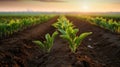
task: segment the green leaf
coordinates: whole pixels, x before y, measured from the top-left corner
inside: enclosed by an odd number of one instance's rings
[[[58,29],[59,32],[60,30],[60,34],[61,32],[64,36],[66,33],[66,31],[62,29]]]
[[[34,43],[40,46],[40,48],[42,48],[43,49],[45,45],[40,41],[31,41]]]
[[[60,35],[61,38],[62,36],[62,38],[67,40],[70,41],[70,39],[69,35]]]
[[[73,35],[74,34],[75,34],[80,30],[78,29],[74,29]]]
[[[92,34],[92,32],[85,32],[87,33],[83,33],[76,39],[75,43],[76,41],[76,47],[78,47],[81,43],[87,36]]]
[[[52,35],[53,40],[57,35],[58,33],[56,30]]]
[[[51,41],[51,39],[50,34],[46,34],[45,37],[47,42],[50,43]]]

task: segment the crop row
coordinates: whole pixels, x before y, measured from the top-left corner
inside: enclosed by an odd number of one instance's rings
[[[52,17],[54,16],[42,15],[40,16],[25,16],[15,17],[13,18],[12,16],[0,17],[0,39],[5,38],[3,37],[7,37],[11,35],[16,32],[20,31],[32,26],[43,22],[46,21]]]
[[[92,34],[92,32],[87,32],[83,33],[78,36],[76,35],[79,30],[80,29],[75,28],[75,26],[71,23],[73,22],[71,22],[64,16],[59,16],[61,17],[57,20],[59,21],[53,24],[53,25],[56,29],[56,30],[52,35],[51,37],[50,34],[46,34],[45,37],[46,40],[44,41],[43,42],[38,40],[34,41],[33,42],[39,45],[41,49],[44,49],[42,50],[49,53],[53,45],[54,39],[55,37],[58,33],[59,30],[60,36],[60,37],[66,40],[69,44],[69,48],[70,48],[72,53],[75,53],[77,48],[78,48],[81,43],[88,35]]]
[[[119,15],[114,15],[116,16],[112,15],[93,15],[95,16],[90,16],[96,18],[97,17],[101,17],[107,20],[108,20],[112,19],[113,21],[120,22],[120,18]]]
[[[120,22],[114,21],[114,19],[107,19],[103,17],[97,17],[85,16],[82,16],[78,17],[84,20],[86,20],[92,24],[96,25],[109,30],[113,32],[120,33]]]

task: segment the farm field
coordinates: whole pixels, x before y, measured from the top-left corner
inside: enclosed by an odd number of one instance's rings
[[[23,24],[23,25],[24,26],[18,24],[18,28],[14,29],[14,28],[11,29],[13,30],[8,30],[9,28],[7,27],[0,27],[3,32],[0,31],[1,32],[0,37],[0,66],[3,67],[120,67],[120,23],[120,18],[117,18],[115,22],[114,20],[114,23],[110,22],[111,23],[104,23],[108,25],[99,25],[103,23],[92,20],[91,22],[89,18],[87,19],[82,17],[76,16],[66,15],[62,16],[66,19],[61,19],[60,21],[60,16],[59,15],[50,16],[45,20],[45,16],[41,18],[43,18],[43,20],[40,20],[41,17],[34,18],[34,20],[32,20],[31,24],[27,26]],[[54,23],[58,23],[56,22],[60,22],[62,23],[67,22],[71,22],[75,28],[79,30],[76,36],[77,36],[85,32],[92,32],[92,34],[91,34],[84,39],[78,47],[75,52],[72,52],[69,46],[69,42],[65,39],[61,37],[60,38],[61,32],[61,30],[56,30],[58,29],[53,26]],[[35,44],[33,41],[38,40],[43,41],[47,40],[45,38],[45,36],[48,32],[51,36],[52,35],[54,31],[58,31],[58,35],[55,37],[53,45],[51,49],[48,53],[41,50],[40,45]],[[105,20],[106,22],[109,20]],[[6,32],[6,30],[8,31],[10,32]],[[47,17],[48,17],[48,15],[46,15]],[[19,23],[21,24],[23,22]],[[12,27],[14,26],[9,27],[11,28]],[[3,30],[4,28],[5,30],[5,31]],[[69,31],[72,32],[72,31],[73,30]],[[33,23],[36,22],[35,24]],[[1,16],[0,18],[1,20]],[[5,36],[4,34],[5,32]]]

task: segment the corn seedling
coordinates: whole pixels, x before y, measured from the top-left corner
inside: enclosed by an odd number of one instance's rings
[[[41,49],[45,52],[48,52],[49,53],[53,45],[54,40],[58,33],[57,31],[53,33],[51,37],[50,34],[46,34],[45,37],[46,41],[40,42],[42,41],[33,41],[34,43],[39,45]]]
[[[60,37],[62,37],[62,38],[67,40],[69,44],[69,47],[73,53],[75,53],[77,48],[78,48],[81,43],[83,40],[85,38],[89,35],[93,33],[91,32],[82,33],[81,35],[77,36],[76,35],[79,30],[74,28],[73,24],[68,21],[64,16],[63,18],[65,19],[60,18],[58,22],[52,25],[55,27],[56,27],[61,34]]]
[[[69,28],[65,31],[63,30],[59,30],[62,34],[59,36],[62,37],[62,38],[67,40],[69,44],[69,47],[73,53],[75,53],[77,48],[78,48],[81,43],[88,35],[92,34],[92,32],[90,32],[82,33],[81,35],[77,36],[76,35],[78,31],[78,29],[75,29]]]
[[[58,20],[58,22],[54,23],[53,26],[58,29],[62,29],[65,30],[69,27],[73,27],[73,24],[68,21],[70,20],[68,20],[63,16],[61,16]]]

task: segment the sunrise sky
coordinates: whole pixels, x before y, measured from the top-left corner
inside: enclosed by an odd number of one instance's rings
[[[52,12],[120,12],[120,0],[0,0],[0,10],[1,12],[5,11],[9,12],[7,11],[16,11],[14,12],[19,11],[37,11]]]

